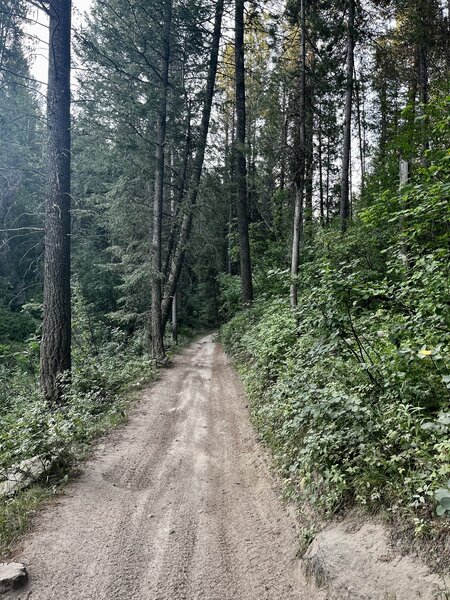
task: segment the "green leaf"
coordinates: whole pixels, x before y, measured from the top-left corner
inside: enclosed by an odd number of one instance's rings
[[[447,510],[450,510],[450,495],[449,495],[442,498],[441,498],[440,502],[441,506]],[[449,492],[450,494],[450,491]]]

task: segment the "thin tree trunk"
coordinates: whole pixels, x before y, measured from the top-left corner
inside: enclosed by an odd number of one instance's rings
[[[356,77],[356,70],[355,72],[355,85],[356,99],[357,119],[358,133],[359,147],[360,159],[361,181],[361,196],[364,192],[365,174],[365,154],[364,150],[363,127],[361,111],[361,100],[360,96],[359,83]]]
[[[167,104],[170,60],[170,41],[172,18],[172,0],[165,0],[164,11],[165,11],[164,20],[162,59],[160,79],[159,110],[157,124],[157,137],[155,178],[153,204],[153,223],[151,257],[152,278],[151,283],[151,331],[152,357],[157,360],[163,360],[165,356],[163,337],[164,332],[163,328],[161,307],[162,301],[162,218],[164,179],[165,148],[167,121]]]
[[[61,400],[62,390],[60,383],[60,375],[71,370],[71,303],[70,280],[70,194],[71,190],[70,159],[71,146],[70,123],[70,54],[71,0],[52,0],[48,6],[50,18],[49,29],[49,65],[47,111],[49,181],[45,210],[45,247],[44,270],[44,290],[40,380],[43,393],[46,399],[54,403]]]
[[[423,106],[427,105],[429,100],[429,86],[428,63],[428,54],[425,42],[421,42],[419,49],[419,87],[420,101]]]
[[[380,157],[382,162],[384,162],[386,153],[387,135],[387,125],[388,119],[387,112],[388,108],[387,99],[387,83],[385,74],[383,72],[382,77],[382,81],[380,93],[381,124],[380,143]]]
[[[185,181],[187,174],[187,163],[189,155],[188,150],[190,147],[190,107],[189,105],[188,114],[188,130],[185,155],[183,163],[183,169],[182,180],[179,187],[179,194],[178,198],[182,199],[184,192]],[[174,344],[178,344],[178,309],[177,305],[178,291],[175,291],[172,302],[172,315],[171,319],[172,331],[172,340]],[[171,199],[171,204],[170,206],[172,222],[172,231],[171,242],[174,238],[173,234],[175,231],[177,216],[177,199],[176,194],[173,193]],[[171,172],[171,185],[172,183],[173,173],[173,169]]]
[[[282,111],[283,123],[281,141],[280,173],[280,190],[284,190],[285,186],[286,176],[286,170],[287,156],[286,158],[288,143],[288,128],[287,105],[286,90],[283,84],[282,101]]]
[[[199,133],[197,150],[193,163],[193,172],[186,210],[181,226],[178,243],[171,262],[171,266],[166,286],[165,295],[162,305],[162,326],[164,330],[170,315],[170,311],[173,297],[176,290],[184,259],[187,244],[189,240],[192,226],[193,210],[196,205],[203,166],[209,128],[212,104],[214,93],[217,69],[224,3],[224,0],[218,0],[216,4],[213,36],[211,46],[211,53],[207,79],[205,96]]]
[[[303,201],[305,182],[305,163],[306,141],[306,114],[305,107],[306,67],[305,63],[306,55],[306,29],[305,0],[300,0],[300,9],[301,31],[299,66],[300,72],[299,99],[299,135],[298,162],[294,181],[295,193],[293,232],[291,263],[291,276],[290,299],[291,306],[294,311],[297,307],[298,301],[298,289],[297,280],[299,269],[300,250],[303,227]]]
[[[191,123],[191,107],[190,103],[187,103],[187,129],[185,147],[181,171],[177,188],[178,199],[177,197],[176,207],[181,206],[185,195],[187,184],[189,162],[191,155],[192,146]],[[173,253],[175,249],[175,244],[178,232],[179,226],[177,218],[177,214],[175,214],[172,220],[172,224],[164,268],[164,274],[167,278],[169,271]],[[176,213],[178,209],[177,207],[175,213]]]
[[[322,133],[322,105],[320,105],[319,108],[318,139],[318,159],[319,181],[319,203],[320,223],[322,227],[325,225],[324,202],[323,170],[323,162]]]
[[[421,110],[426,114],[426,108],[429,101],[429,83],[428,60],[428,51],[425,39],[426,34],[425,28],[421,28],[420,34],[419,51],[418,61],[419,65],[419,97],[421,105]],[[428,165],[428,161],[426,153],[429,148],[428,129],[429,119],[425,118],[422,123],[423,138],[423,155],[421,161],[422,166],[427,167]]]
[[[351,149],[351,131],[352,111],[354,58],[354,32],[355,10],[355,0],[348,0],[347,51],[347,69],[346,92],[345,111],[344,134],[342,163],[341,180],[341,193],[340,206],[341,228],[342,232],[346,232],[350,219],[350,205],[349,182],[350,153]]]
[[[307,87],[307,98],[305,120],[306,133],[305,178],[305,212],[304,216],[305,224],[305,237],[311,242],[313,221],[313,188],[314,166],[313,158],[314,148],[314,77],[315,56],[310,52],[311,59],[309,67],[310,71],[309,83]]]
[[[176,290],[172,299],[172,309],[171,307],[172,317],[171,321],[172,323],[172,339],[174,344],[178,344],[178,312],[177,301],[178,293]]]
[[[245,145],[246,141],[246,117],[245,94],[244,47],[244,10],[245,0],[235,0],[235,81],[236,103],[236,170],[237,192],[237,210],[240,256],[240,268],[242,301],[244,305],[250,304],[253,299],[252,273],[248,227],[247,196],[247,171]]]
[[[230,200],[229,209],[228,223],[227,240],[227,273],[231,276],[233,272],[232,253],[232,239],[231,241],[232,233],[233,209],[233,204]]]
[[[232,225],[233,213],[233,204],[232,199],[233,195],[232,190],[232,174],[233,170],[232,163],[232,153],[230,149],[233,143],[233,139],[230,146],[230,125],[228,115],[226,113],[225,124],[225,143],[224,166],[224,175],[223,179],[226,192],[226,197],[229,205],[228,220],[225,234],[227,239],[226,252],[226,256],[225,260],[226,264],[226,272],[231,275],[232,271],[231,244]],[[233,138],[234,125],[234,118],[231,130]]]
[[[326,221],[327,227],[330,223],[330,161],[331,157],[330,138],[330,131],[328,131],[327,144],[327,161],[326,184]]]
[[[401,158],[399,165],[399,191],[401,192],[408,183],[409,179],[410,165],[408,161]],[[405,217],[401,216],[400,221],[400,227],[402,236],[401,249],[401,257],[402,263],[406,271],[409,267],[408,252],[408,247],[406,242],[404,238],[404,218]],[[406,208],[402,199],[402,211]]]

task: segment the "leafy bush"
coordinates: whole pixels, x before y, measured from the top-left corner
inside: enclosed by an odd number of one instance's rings
[[[450,363],[450,215],[447,208],[450,195],[450,152],[436,143],[430,153],[429,167],[418,167],[408,186],[398,192],[397,185],[380,192],[372,188],[357,221],[345,237],[331,228],[319,231],[304,249],[299,284],[298,310],[293,316],[285,293],[276,293],[237,315],[222,328],[222,341],[237,363],[252,401],[253,418],[264,440],[270,445],[292,494],[304,497],[330,513],[352,502],[412,516],[419,523],[430,523],[437,510],[439,515],[449,515],[450,443],[449,439]],[[280,279],[279,289],[288,287],[290,278],[281,271],[270,272]]]
[[[7,391],[8,396],[0,412],[0,469],[4,471],[23,460],[37,455],[53,459],[57,457],[61,460],[70,460],[86,442],[104,428],[105,423],[116,422],[124,416],[125,401],[122,393],[129,385],[138,386],[154,378],[157,370],[149,357],[134,355],[125,345],[110,341],[110,346],[105,347],[102,354],[85,360],[74,368],[70,387],[68,387],[64,400],[58,408],[49,407],[39,394],[37,381],[29,377],[23,377],[18,370],[13,380],[9,376]]]
[[[25,312],[12,311],[6,308],[0,306],[0,343],[11,342],[22,342],[26,340],[28,336],[35,332],[37,323],[32,316]]]
[[[40,395],[38,381],[39,340],[31,337],[26,344],[21,344],[16,347],[10,344],[0,348],[5,358],[4,365],[0,369],[0,471],[5,472],[25,459],[39,456],[64,462],[69,461],[79,452],[80,448],[108,424],[119,421],[124,415],[124,392],[131,386],[136,387],[153,379],[156,375],[156,367],[149,355],[144,352],[144,346],[140,333],[131,338],[119,329],[107,327],[106,323],[95,320],[85,304],[77,284],[75,288],[73,329],[73,365],[70,384],[59,407],[50,407]]]

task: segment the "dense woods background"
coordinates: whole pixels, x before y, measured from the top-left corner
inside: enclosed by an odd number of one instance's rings
[[[105,423],[121,418],[123,387],[150,379],[179,336],[224,324],[222,338],[239,366],[253,401],[254,420],[273,451],[292,493],[331,513],[354,502],[404,515],[421,535],[448,526],[432,517],[450,513],[449,356],[450,40],[449,3],[437,0],[312,0],[262,1],[94,0],[90,15],[72,37],[77,68],[72,71],[71,149],[64,120],[68,113],[68,97],[59,95],[62,71],[68,83],[69,53],[65,52],[61,1],[0,0],[0,466],[5,470],[36,454],[66,459]],[[28,26],[38,10],[50,12],[50,48],[61,45],[50,65],[48,90],[29,74],[34,47]],[[67,181],[70,158],[72,182]]]

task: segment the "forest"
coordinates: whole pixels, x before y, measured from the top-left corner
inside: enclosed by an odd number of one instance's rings
[[[125,418],[131,392],[155,379],[182,345],[201,331],[216,331],[244,382],[257,435],[271,450],[288,498],[310,504],[317,512],[331,516],[356,505],[401,522],[417,536],[440,538],[450,532],[450,1],[439,0],[92,0],[89,12],[80,17],[76,0],[0,0],[0,482],[18,465],[37,456],[52,466],[41,484],[0,500],[0,553],[6,552],[40,501],[67,479],[67,466],[84,454],[91,439]],[[33,69],[37,43],[34,22],[46,22],[49,78],[39,82]]]

